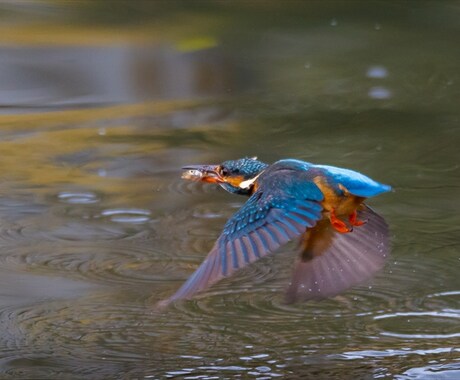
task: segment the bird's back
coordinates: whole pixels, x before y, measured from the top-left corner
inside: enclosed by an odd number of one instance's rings
[[[317,165],[304,161],[293,159],[285,159],[276,162],[268,168],[270,171],[279,170],[288,170],[304,172],[306,173],[306,179],[312,179],[317,176],[323,176],[332,185],[341,185],[347,189],[353,195],[366,198],[375,196],[391,190],[390,186],[378,182],[358,172],[348,169],[325,165]]]
[[[322,170],[328,178],[331,178],[334,182],[343,186],[353,195],[366,198],[372,197],[391,190],[390,186],[378,182],[358,172],[348,169],[324,165],[313,165],[313,167]]]

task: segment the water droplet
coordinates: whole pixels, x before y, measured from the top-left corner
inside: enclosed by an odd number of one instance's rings
[[[378,79],[384,78],[388,76],[388,70],[383,66],[372,66],[370,67],[369,67],[366,73],[366,76],[370,78],[380,78]]]
[[[390,90],[384,87],[378,86],[374,87],[373,87],[369,90],[368,95],[370,98],[377,99],[387,99],[391,97],[391,95],[392,95]]]

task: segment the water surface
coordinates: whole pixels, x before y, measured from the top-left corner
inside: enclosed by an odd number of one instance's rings
[[[207,379],[220,378],[460,379],[460,241],[459,98],[458,45],[460,10],[456,2],[368,2],[256,3],[229,5],[221,3],[118,3],[111,9],[102,2],[84,2],[65,7],[45,1],[27,5],[12,3],[1,6],[0,63],[0,305],[0,378],[38,379],[163,378]],[[238,273],[191,301],[176,304],[160,313],[151,306],[172,294],[203,260],[226,221],[245,201],[212,186],[180,181],[181,165],[212,163],[248,155],[270,162],[287,157],[352,168],[393,186],[395,191],[370,201],[392,227],[392,257],[385,269],[372,281],[324,302],[287,305],[281,301],[295,255],[291,247]]]

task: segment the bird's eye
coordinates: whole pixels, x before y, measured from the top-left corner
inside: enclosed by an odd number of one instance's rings
[[[228,168],[222,167],[220,171],[220,174],[223,176],[228,176],[229,174],[229,170],[227,169]]]

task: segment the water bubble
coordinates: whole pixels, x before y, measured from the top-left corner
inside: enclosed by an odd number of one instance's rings
[[[330,25],[334,27],[338,25],[337,19],[333,18],[330,23]]]

